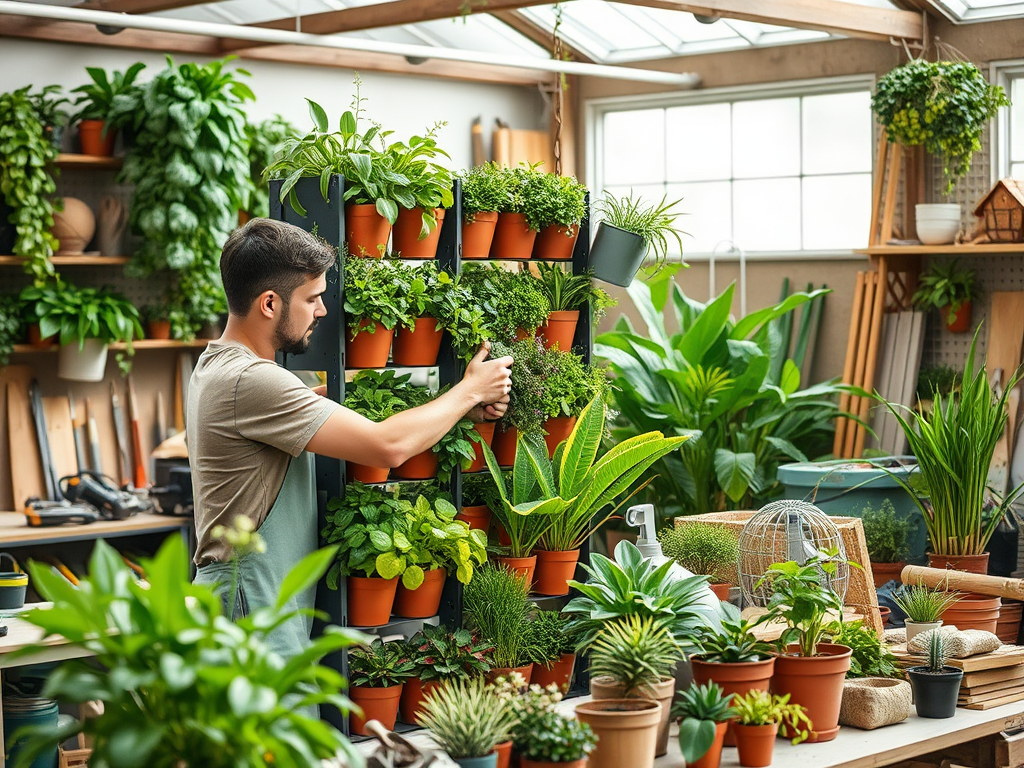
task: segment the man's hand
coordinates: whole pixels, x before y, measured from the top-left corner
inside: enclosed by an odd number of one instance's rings
[[[481,404],[475,407],[469,412],[468,416],[474,423],[493,422],[500,420],[507,411],[510,397],[507,395],[497,402],[486,405]]]
[[[504,401],[506,404],[511,390],[511,370],[513,358],[508,356],[491,360],[486,359],[490,352],[490,342],[485,342],[467,367],[463,380],[477,404],[473,410],[481,406],[487,406],[493,408]],[[487,420],[493,420],[496,416],[490,415]],[[496,414],[498,409],[494,409],[491,414]]]
[[[327,384],[321,384],[323,385],[318,385],[311,388],[314,393],[322,397],[327,397]]]

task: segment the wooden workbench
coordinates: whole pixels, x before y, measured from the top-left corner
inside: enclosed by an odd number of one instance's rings
[[[49,527],[29,527],[23,514],[15,512],[0,512],[0,547],[15,547],[123,537],[147,534],[180,531],[187,539],[192,526],[192,518],[148,513],[141,513],[122,520],[99,521],[84,525],[67,524]]]

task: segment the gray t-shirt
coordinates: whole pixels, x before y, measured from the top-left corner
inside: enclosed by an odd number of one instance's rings
[[[189,385],[186,421],[187,442],[193,482],[198,545],[195,560],[198,566],[231,558],[230,550],[223,542],[211,540],[210,531],[217,525],[230,526],[238,514],[249,517],[257,529],[268,515],[280,491],[291,459],[301,454],[312,437],[339,405],[313,392],[290,371],[261,358],[242,344],[212,342],[199,358]]]

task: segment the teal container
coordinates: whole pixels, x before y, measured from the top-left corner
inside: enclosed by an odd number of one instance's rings
[[[779,466],[778,478],[783,487],[782,498],[809,501],[828,515],[859,517],[868,503],[876,512],[887,498],[898,515],[911,521],[908,563],[926,564],[927,531],[920,511],[912,497],[889,473],[896,475],[905,482],[909,482],[910,475],[917,471],[916,457],[911,456],[894,456],[868,460],[851,460],[845,459],[822,462],[793,463]]]
[[[38,706],[28,707],[17,706],[18,698],[4,698],[3,705],[3,731],[7,743],[5,751],[6,765],[12,765],[18,756],[24,743],[23,739],[11,740],[17,731],[24,726],[42,726],[56,731],[58,726],[58,706],[55,701],[33,700],[39,702]],[[30,768],[58,768],[58,749],[56,745],[52,750],[39,755],[30,764]]]
[[[483,757],[463,758],[453,758],[455,763],[462,768],[496,768],[497,762],[497,753],[493,751]]]

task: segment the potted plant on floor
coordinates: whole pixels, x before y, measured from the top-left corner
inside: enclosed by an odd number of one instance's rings
[[[714,683],[702,685],[692,685],[681,692],[679,700],[672,709],[672,716],[682,718],[678,738],[681,752],[689,768],[718,768],[727,725],[734,713],[730,705],[732,697],[724,693],[721,687]]]
[[[492,694],[483,678],[469,680],[448,680],[425,698],[422,710],[417,719],[417,724],[429,729],[432,739],[453,758],[460,768],[495,768],[497,759],[495,747],[498,743],[507,741],[515,721],[508,703]]]
[[[890,500],[885,499],[877,511],[867,502],[860,515],[863,525],[866,544],[871,563],[872,573],[875,587],[879,587],[894,579],[899,579],[909,553],[909,538],[911,523],[908,518],[898,516]]]
[[[560,260],[571,260],[580,226],[586,217],[586,204],[587,188],[573,176],[563,176],[551,173],[537,175],[530,201],[531,205],[530,215],[539,228],[532,255],[533,259]]]
[[[396,722],[400,698],[404,683],[414,675],[414,668],[407,656],[405,644],[397,641],[385,642],[376,637],[370,644],[354,648],[350,652],[348,658],[350,682],[349,695],[353,703],[362,710],[362,715],[354,711],[350,717],[350,729],[353,734],[366,735],[365,724],[370,720],[378,720],[389,730],[393,730]]]
[[[367,259],[346,255],[344,269],[344,308],[346,315],[346,368],[381,368],[386,365],[395,328],[401,324],[410,322],[409,303],[410,288],[404,272],[391,259]]]
[[[946,641],[941,629],[937,628],[929,631],[927,665],[911,667],[907,670],[913,690],[916,710],[919,717],[934,718],[949,718],[954,716],[961,682],[963,677],[963,670],[946,665],[947,656]]]
[[[448,123],[438,122],[422,136],[413,136],[408,143],[397,142],[387,145],[383,153],[392,160],[391,171],[407,178],[407,183],[401,195],[397,195],[399,206],[392,232],[392,250],[407,259],[435,259],[440,232],[446,209],[453,205],[453,176],[451,171],[438,162],[440,158],[451,159],[447,153],[436,145],[436,134]]]
[[[954,259],[946,263],[934,263],[919,279],[918,287],[913,297],[914,307],[926,311],[934,308],[940,311],[946,329],[953,333],[965,333],[971,328],[973,300],[980,297],[981,292],[976,283],[976,276],[974,270],[958,267],[958,260]]]
[[[471,168],[458,174],[462,184],[463,236],[463,251],[461,255],[463,259],[488,259],[498,218],[498,211],[506,207],[515,179],[495,163],[491,162]]]
[[[492,658],[494,667],[487,675],[492,680],[516,670],[529,683],[536,652],[528,623],[535,606],[529,599],[529,583],[519,574],[500,566],[489,565],[479,569],[473,579],[463,589],[465,625],[493,646]]]
[[[658,536],[664,554],[694,574],[707,576],[712,590],[722,600],[728,600],[730,586],[728,582],[729,569],[735,567],[738,555],[738,542],[734,534],[724,527],[698,522],[676,525],[662,529]]]
[[[346,387],[345,406],[376,423],[380,423],[391,416],[408,408],[409,400],[415,388],[409,383],[410,373],[399,376],[392,370],[366,370],[358,372]],[[390,470],[386,467],[374,467],[347,460],[346,471],[349,479],[364,483],[381,483],[387,480]]]
[[[467,629],[450,630],[443,626],[426,625],[407,642],[406,651],[413,669],[413,675],[406,683],[403,689],[400,704],[401,720],[414,725],[425,695],[434,690],[445,680],[466,680],[477,677],[482,677],[491,670],[493,646],[489,642],[482,641]]]
[[[588,755],[596,748],[597,739],[591,728],[587,724],[549,709],[527,715],[520,720],[521,726],[531,730],[531,738],[527,739],[518,751],[520,755],[520,768],[543,768],[547,766],[558,766],[562,768],[586,768]]]
[[[789,693],[782,696],[771,694],[763,690],[751,690],[747,694],[733,697],[732,704],[735,719],[732,726],[735,731],[740,765],[746,768],[766,768],[771,765],[774,743],[781,724],[786,723],[788,732],[795,734],[791,741],[795,746],[808,738],[813,724],[807,717],[805,709],[801,706],[789,703]]]
[[[661,718],[658,730],[655,756],[666,755],[669,732],[669,714],[675,690],[675,668],[683,658],[682,648],[660,620],[632,615],[609,621],[601,630],[589,649],[590,690],[593,700],[643,698],[657,701],[661,706]]]
[[[566,352],[571,351],[581,311],[589,312],[594,326],[603,317],[607,309],[617,305],[617,300],[613,299],[603,290],[593,285],[591,273],[576,274],[565,270],[560,265],[541,262],[537,266],[540,286],[546,297],[550,308],[546,323],[537,329],[537,334],[542,337],[546,348],[550,349],[555,346]]]
[[[576,633],[570,625],[570,618],[558,611],[538,611],[529,625],[533,645],[536,651],[531,683],[546,688],[553,683],[561,691],[566,693],[571,683],[576,655]]]
[[[653,258],[653,264],[646,276],[651,277],[667,264],[670,239],[674,239],[682,253],[682,239],[674,224],[679,214],[673,211],[682,200],[668,202],[665,195],[659,203],[648,203],[631,192],[622,198],[605,191],[595,206],[601,219],[590,253],[589,266],[596,278],[627,288],[647,257]]]
[[[943,623],[942,616],[946,609],[954,605],[961,597],[960,593],[939,589],[932,589],[922,584],[916,585],[905,585],[892,594],[896,604],[906,617],[906,639],[907,643],[918,634],[940,627]]]
[[[109,157],[113,155],[117,131],[131,116],[117,109],[115,102],[124,98],[129,91],[135,88],[134,81],[146,64],[137,61],[124,72],[114,71],[108,80],[106,69],[95,67],[86,67],[86,71],[93,82],[71,89],[71,93],[81,94],[73,103],[78,110],[72,118],[72,122],[78,122],[78,130],[82,153],[87,155]]]

